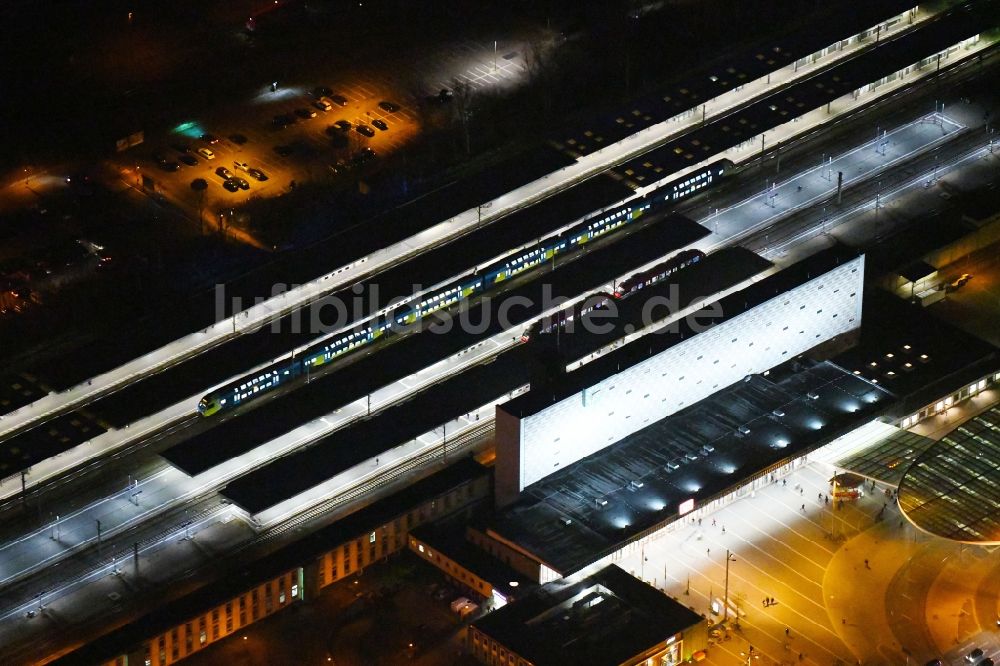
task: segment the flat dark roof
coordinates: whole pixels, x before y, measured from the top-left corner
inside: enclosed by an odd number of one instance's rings
[[[899,271],[899,275],[911,282],[915,282],[936,272],[938,270],[923,260],[918,260],[907,265]]]
[[[536,666],[563,666],[567,664],[585,664],[589,666],[617,666],[663,643],[670,637],[705,621],[703,617],[614,565],[610,565],[578,582],[570,584],[560,581],[545,585],[534,593],[491,613],[472,625]]]
[[[994,346],[936,317],[925,308],[905,301],[880,289],[874,288],[865,293],[860,335],[853,346],[831,359],[837,365],[891,391],[898,398],[885,413],[888,417],[901,418],[999,368],[1000,359]]]
[[[654,124],[658,123],[777,70],[817,51],[860,32],[917,5],[916,0],[877,0],[852,6],[849,12],[836,5],[820,7],[809,15],[805,22],[809,29],[784,30],[781,34],[740,49],[739,53],[727,53],[654,93],[629,102],[596,118],[582,121],[556,135],[556,139],[569,151],[578,154],[590,153]]]
[[[986,1],[956,7],[915,27],[907,33],[881,41],[877,47],[807,77],[768,96],[702,126],[616,167],[615,174],[635,186],[648,186],[681,169],[697,164],[826,104],[934,54],[995,24],[995,18],[989,13],[994,9]]]
[[[494,532],[520,545],[556,571],[568,575],[610,553],[647,530],[677,519],[682,502],[694,499],[694,508],[731,490],[751,478],[814,449],[876,417],[892,400],[891,394],[827,362],[817,362],[801,357],[770,370],[766,376],[756,375],[732,385],[699,402],[646,427],[612,445],[538,481],[524,489],[519,500],[498,512],[492,523]],[[749,427],[749,434],[738,433],[741,426]]]
[[[335,522],[244,567],[235,564],[231,575],[160,607],[112,632],[51,663],[60,666],[83,665],[90,666],[112,658],[139,645],[142,641],[155,636],[286,571],[302,565],[344,542],[400,516],[426,500],[443,495],[452,489],[492,472],[470,458],[465,457],[385,498],[377,501]]]
[[[505,216],[502,220],[466,234],[383,270],[373,277],[360,283],[366,287],[361,297],[352,284],[326,297],[325,302],[342,303],[353,309],[356,302],[361,304],[360,310],[349,314],[358,325],[379,310],[404,297],[410,297],[418,287],[425,289],[471,271],[504,251],[552,234],[560,227],[625,199],[633,192],[619,182],[605,176],[598,176],[581,182],[533,205]],[[89,405],[87,409],[119,428],[186,398],[207,387],[219,384],[252,368],[282,357],[289,357],[293,349],[315,343],[320,334],[310,326],[311,308],[307,306],[281,318],[279,324],[266,326],[219,345],[187,361],[151,375]]]
[[[490,402],[530,381],[533,364],[532,351],[521,344],[490,362],[456,375],[373,417],[340,429],[304,449],[272,461],[229,484],[221,493],[251,513],[258,513],[315,486],[345,470]],[[547,287],[553,297],[572,295],[595,288],[639,264],[655,260],[665,252],[688,245],[710,233],[705,228],[685,218],[672,216],[634,231],[604,247],[596,247],[562,267],[477,306],[492,308],[487,316],[473,312],[468,321],[491,323],[483,330],[465,330],[460,325],[441,335],[429,332],[406,336],[347,368],[356,372],[367,369],[363,386],[381,387],[504,330],[497,312],[509,301],[528,303],[525,307],[511,308],[509,313],[512,335],[520,336],[524,326],[541,313]],[[251,447],[250,442],[264,443],[261,432],[272,433],[277,429],[263,422],[259,433],[246,431],[259,409],[235,420],[248,422],[242,429],[247,439],[221,443],[207,449],[186,444],[164,453],[168,460],[186,471],[203,470]],[[332,392],[354,391],[357,399],[367,394],[345,380],[340,370],[322,378]],[[316,402],[313,419],[330,412],[345,403],[331,400]],[[301,389],[276,402],[294,403],[301,399]]]
[[[460,565],[483,580],[488,582],[508,599],[529,593],[538,583],[530,579],[484,550],[470,542],[466,537],[467,527],[470,521],[464,515],[420,526],[411,532],[411,535]],[[511,582],[517,583],[512,587]]]
[[[558,379],[543,389],[531,391],[499,407],[507,413],[521,418],[532,415],[557,402],[662,352],[697,334],[685,318],[675,327],[667,327],[661,332],[649,335],[622,347]],[[723,314],[712,318],[713,326],[732,319],[775,297],[780,295],[859,256],[859,252],[844,246],[835,246],[812,256],[718,301],[718,307],[709,306],[705,310]]]

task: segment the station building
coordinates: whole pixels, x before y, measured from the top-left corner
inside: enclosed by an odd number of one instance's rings
[[[626,346],[570,374],[553,386],[536,389],[497,408],[497,454],[496,493],[499,506],[513,502],[524,488],[577,461],[748,376],[762,373],[823,343],[860,328],[865,257],[839,250],[824,252],[765,279],[710,306],[660,333]]]
[[[491,488],[490,470],[468,457],[311,534],[260,559],[238,572],[180,598],[167,602],[155,610],[78,649],[70,651],[52,663],[61,666],[134,666],[167,666],[187,658],[265,618],[314,598],[329,586],[406,549],[410,530],[431,521],[468,512],[471,507],[488,499]]]
[[[560,581],[547,584],[532,594],[477,621],[469,628],[468,643],[472,655],[481,663],[493,666],[559,666],[565,664],[586,664],[590,666],[668,666],[701,656],[708,639],[707,620],[612,564],[577,582]]]

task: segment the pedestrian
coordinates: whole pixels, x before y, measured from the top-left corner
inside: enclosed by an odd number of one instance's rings
[[[699,528],[702,524],[702,519],[700,518],[699,517],[697,521]]]
[[[786,479],[782,479],[782,485],[784,488],[787,484],[787,480]]]
[[[864,563],[866,569],[870,569],[869,562],[869,560],[865,558]]]
[[[785,630],[785,634],[787,638],[790,634],[790,628],[786,627]]]
[[[726,531],[726,529],[724,525],[722,525],[721,530],[722,533],[725,533]]]
[[[801,487],[800,485],[800,495],[804,495],[804,487]]]
[[[706,551],[706,555],[709,556],[710,556],[710,548],[707,548]]]
[[[713,518],[712,522],[712,526],[714,527],[718,524],[717,523],[716,519]]]
[[[805,504],[802,504],[801,507],[801,511],[804,512],[805,512]]]

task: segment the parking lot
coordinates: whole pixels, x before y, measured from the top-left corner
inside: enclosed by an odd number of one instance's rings
[[[487,89],[495,92],[514,85],[524,77],[524,44],[462,40],[398,63],[377,67],[360,64],[350,69],[340,69],[335,76],[308,82],[265,82],[249,97],[208,112],[196,119],[183,119],[167,133],[146,136],[143,144],[118,154],[111,162],[123,183],[180,206],[191,220],[202,216],[203,231],[230,225],[231,210],[256,198],[281,196],[307,183],[324,183],[353,189],[427,126],[446,127],[455,122],[456,105],[451,96],[454,89],[470,94]],[[220,166],[246,181],[242,187],[225,187],[228,176],[216,172]],[[264,179],[237,169],[238,163],[260,171]],[[203,192],[191,183],[200,178],[208,183]],[[320,99],[332,101],[327,109]]]

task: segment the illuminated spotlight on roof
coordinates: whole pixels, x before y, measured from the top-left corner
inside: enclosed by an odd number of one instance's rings
[[[617,528],[622,529],[628,528],[630,526],[630,522],[626,518],[622,517],[619,517],[614,520],[614,524]]]
[[[878,401],[880,396],[876,393],[872,392],[866,396],[866,401],[869,403],[874,403]]]
[[[813,419],[810,424],[810,427],[816,430],[822,429],[824,425],[823,422],[818,419]]]
[[[727,463],[720,466],[721,470],[726,474],[732,474],[736,471],[736,467],[730,463]]]
[[[690,492],[694,493],[698,492],[701,488],[701,486],[695,482],[691,482],[684,487]]]
[[[665,502],[659,499],[654,499],[649,502],[649,507],[654,511],[659,511],[663,510],[666,506]]]
[[[890,359],[894,358],[894,354],[892,353],[888,353],[884,356],[888,359]]]
[[[902,348],[907,351],[911,349],[911,346],[908,344],[904,344]]]
[[[927,354],[921,354],[920,357],[920,359],[925,361],[928,360],[929,360],[929,358]]]
[[[517,581],[510,581],[509,584],[510,587],[517,587],[519,586],[519,582]]]
[[[778,448],[786,448],[789,443],[788,439],[779,438],[774,441],[774,446]]]
[[[877,367],[877,362],[873,361],[868,364],[872,367]]]
[[[852,374],[856,375],[860,375],[861,373],[861,371],[860,370],[856,370],[852,372],[854,373]]]

